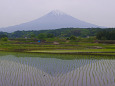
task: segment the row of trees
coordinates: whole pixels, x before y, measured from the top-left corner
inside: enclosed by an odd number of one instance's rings
[[[6,33],[8,36],[8,38],[22,38],[26,37],[30,38],[34,33],[35,37],[39,36],[37,35],[41,33],[48,34],[52,34],[56,37],[69,37],[73,35],[77,37],[80,36],[80,37],[95,36],[97,32],[101,31],[101,28],[64,28],[60,29],[50,30],[46,30],[32,31],[16,31],[12,33]]]
[[[96,38],[99,40],[115,40],[115,29],[111,31],[105,30],[101,31],[97,33]]]
[[[63,28],[61,29],[52,30],[48,30],[32,31],[18,31],[11,33],[0,32],[0,39],[3,38],[7,37],[8,38],[26,38],[24,37],[29,38],[34,38],[43,39],[48,38],[59,37],[63,37],[67,38],[71,40],[71,39],[75,39],[75,37],[83,37],[92,36],[96,36],[97,39],[102,40],[115,40],[115,28],[102,29],[100,28]]]
[[[38,39],[43,40],[46,38],[53,38],[55,36],[53,34],[49,33],[50,34],[41,33],[38,35]]]

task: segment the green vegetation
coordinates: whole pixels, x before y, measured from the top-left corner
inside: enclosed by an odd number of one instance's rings
[[[6,33],[0,33],[0,40],[5,41],[9,40],[8,39],[8,35],[7,37]]]
[[[56,54],[72,54],[85,55],[109,55],[114,56],[115,54],[115,49],[88,49],[84,50],[85,49],[81,50],[54,50],[56,51],[52,50],[37,50],[27,51],[29,52],[33,53],[31,52],[38,53],[48,53],[51,54],[49,53]]]
[[[115,57],[113,56],[107,56],[101,55],[103,56],[97,55],[81,55],[67,54],[53,54],[47,53],[49,54],[39,53],[30,53],[16,52],[8,52],[0,51],[0,56],[12,55],[16,57],[34,57],[39,58],[37,57],[44,58],[55,58],[64,60],[68,60],[79,59],[95,59],[99,60],[104,59],[115,59]]]
[[[11,33],[1,32],[0,31],[0,35],[7,35],[9,39],[10,37],[10,39],[13,38],[25,38],[23,37],[32,38],[38,38],[39,36],[39,34],[46,35],[44,37],[48,38],[59,37],[71,37],[72,35],[78,37],[85,37],[92,36],[96,36],[98,32],[101,32],[106,30],[107,32],[114,32],[115,30],[115,28],[109,28],[105,29],[97,28],[64,28],[60,29],[50,30],[46,30],[32,31],[34,30],[30,31],[16,31]],[[112,34],[114,33],[110,33]]]
[[[33,39],[29,40],[31,39],[19,39],[4,41],[1,40],[0,43],[0,50],[3,51],[21,52],[30,52],[45,53],[54,53],[58,54],[56,53],[61,54],[86,54],[90,55],[91,54],[95,55],[99,54],[99,56],[102,52],[102,55],[115,55],[115,44],[107,44],[99,43],[91,42],[87,41],[87,43],[85,38],[81,38],[81,40],[79,42],[75,40],[69,40],[69,41],[65,39],[53,38],[55,40],[48,40],[48,39],[44,42],[39,43],[36,41],[31,40]],[[56,41],[56,39],[59,44],[54,44],[53,41]],[[93,39],[92,41],[94,41]]]
[[[108,86],[112,86],[115,82],[115,75],[114,71],[115,59],[115,40],[111,39],[107,39],[106,36],[108,37],[108,31],[106,34],[105,38],[101,36],[105,36],[100,34],[100,38],[102,39],[98,40],[97,36],[102,32],[105,30],[97,28],[96,29],[86,28],[88,29],[70,28],[63,29],[65,28],[62,29],[53,30],[37,31],[17,31],[13,33],[7,33],[1,32],[0,35],[0,66],[1,70],[0,73],[2,78],[1,79],[1,85],[4,86],[10,85],[11,86],[18,86],[16,85],[23,86],[29,84],[33,86],[37,85],[38,86],[48,86],[46,85],[55,86],[61,86],[59,85],[66,86],[68,85],[73,86],[81,86],[90,85],[90,86],[94,85],[101,86],[105,85]],[[114,29],[106,29],[111,32],[113,31],[114,33]]]
[[[115,28],[114,30],[110,30],[106,29],[104,30],[103,30],[97,33],[96,38],[100,40],[115,40]]]
[[[42,53],[46,53],[71,54],[86,54],[90,55],[91,54],[95,55],[99,54],[104,55],[115,55],[115,40],[112,40],[112,35],[114,38],[114,34],[111,34],[111,40],[104,40],[101,36],[104,36],[104,32],[106,32],[106,36],[111,33],[115,31],[115,29],[113,28],[108,29],[92,28],[81,29],[79,28],[61,28],[63,29],[50,30],[32,31],[18,31],[11,33],[0,32],[0,50],[3,51],[21,52],[29,52]],[[102,38],[103,40],[99,40],[98,41],[98,36],[100,36],[99,38]],[[99,34],[102,33],[103,33],[103,35]]]
[[[5,34],[7,33],[4,33],[0,32],[0,39],[2,38],[9,37]]]
[[[7,41],[9,39],[6,37],[0,39],[3,41]]]

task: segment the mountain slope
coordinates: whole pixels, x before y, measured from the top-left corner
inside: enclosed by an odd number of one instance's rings
[[[1,31],[11,32],[19,30],[43,30],[52,29],[65,28],[69,27],[78,28],[89,28],[93,27],[94,28],[98,27],[97,25],[91,24],[80,20],[75,18],[60,11],[55,10],[57,11],[52,11],[49,13],[40,18],[37,19],[30,22],[25,23],[18,25],[13,26],[1,29],[3,30]]]

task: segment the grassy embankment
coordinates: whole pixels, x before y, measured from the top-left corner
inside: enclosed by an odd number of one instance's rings
[[[99,43],[85,42],[79,41],[81,42],[71,41],[68,42],[64,41],[57,41],[60,43],[57,45],[53,44],[53,42],[37,43],[38,42],[26,41],[5,41],[7,42],[3,41],[0,41],[0,51],[18,52],[22,52],[37,53],[46,53],[61,54],[86,54],[91,55],[89,54],[98,55],[115,55],[115,44],[105,44]]]

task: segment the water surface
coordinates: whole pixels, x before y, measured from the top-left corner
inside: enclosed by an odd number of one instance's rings
[[[38,54],[31,54],[13,53],[0,53],[0,86],[115,86],[115,61],[114,57],[110,58],[112,57],[93,56],[88,56],[66,55],[60,55],[42,54],[44,55]]]

